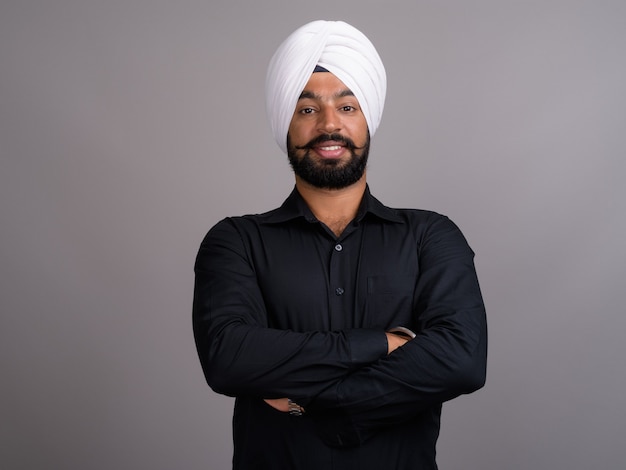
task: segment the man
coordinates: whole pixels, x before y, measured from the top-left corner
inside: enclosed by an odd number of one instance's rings
[[[471,251],[458,228],[448,218],[429,211],[390,209],[370,195],[365,172],[370,140],[380,123],[386,91],[386,72],[374,47],[364,35],[344,22],[314,21],[293,32],[279,48],[270,62],[266,87],[268,112],[276,142],[287,154],[295,174],[295,189],[280,208],[264,214],[224,219],[211,229],[201,244],[195,267],[194,330],[199,357],[208,383],[218,393],[236,397],[233,425],[235,469],[436,469],[435,452],[442,403],[464,393],[469,393],[484,385],[486,362],[486,319]]]

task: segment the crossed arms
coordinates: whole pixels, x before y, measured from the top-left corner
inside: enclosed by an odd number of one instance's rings
[[[357,328],[338,331],[297,331],[269,328],[264,299],[245,239],[235,221],[225,220],[211,230],[201,245],[196,264],[196,279],[194,299],[194,331],[201,363],[208,383],[216,392],[232,396],[256,397],[285,412],[287,396],[307,409],[307,415],[326,416],[330,413],[349,417],[345,425],[358,442],[381,428],[412,419],[425,409],[481,387],[485,382],[487,341],[485,313],[473,263],[473,254],[457,227],[447,219],[439,218],[422,236],[420,246],[420,275],[416,280],[417,302],[415,308],[417,335],[412,341],[387,333],[382,329]]]

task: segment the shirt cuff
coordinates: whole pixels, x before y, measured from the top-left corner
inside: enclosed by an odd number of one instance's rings
[[[353,366],[357,367],[369,364],[387,355],[388,347],[386,335],[383,330],[365,329],[354,329],[352,330],[347,330],[346,334],[350,349],[350,357]]]

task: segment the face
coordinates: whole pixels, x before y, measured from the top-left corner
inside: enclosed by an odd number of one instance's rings
[[[369,149],[369,134],[367,124],[358,101],[351,91],[336,77],[327,71],[312,74],[299,99],[288,131],[287,144],[289,161],[296,175],[303,180],[316,187],[330,189],[339,189],[352,185],[362,178],[365,171]]]

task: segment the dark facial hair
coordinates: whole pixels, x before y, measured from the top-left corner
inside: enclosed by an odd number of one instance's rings
[[[287,138],[287,146],[289,162],[295,174],[308,183],[316,187],[326,189],[339,189],[347,187],[355,183],[363,176],[367,163],[370,144],[370,137],[368,133],[366,142],[363,147],[357,147],[352,140],[339,134],[321,135],[302,146],[294,146],[291,142],[289,134]],[[342,142],[351,154],[349,161],[345,164],[337,159],[332,159],[317,161],[310,154],[311,150],[316,146],[329,141]],[[297,154],[297,150],[304,150],[304,154],[299,158]],[[361,151],[360,155],[356,153],[357,149]]]

